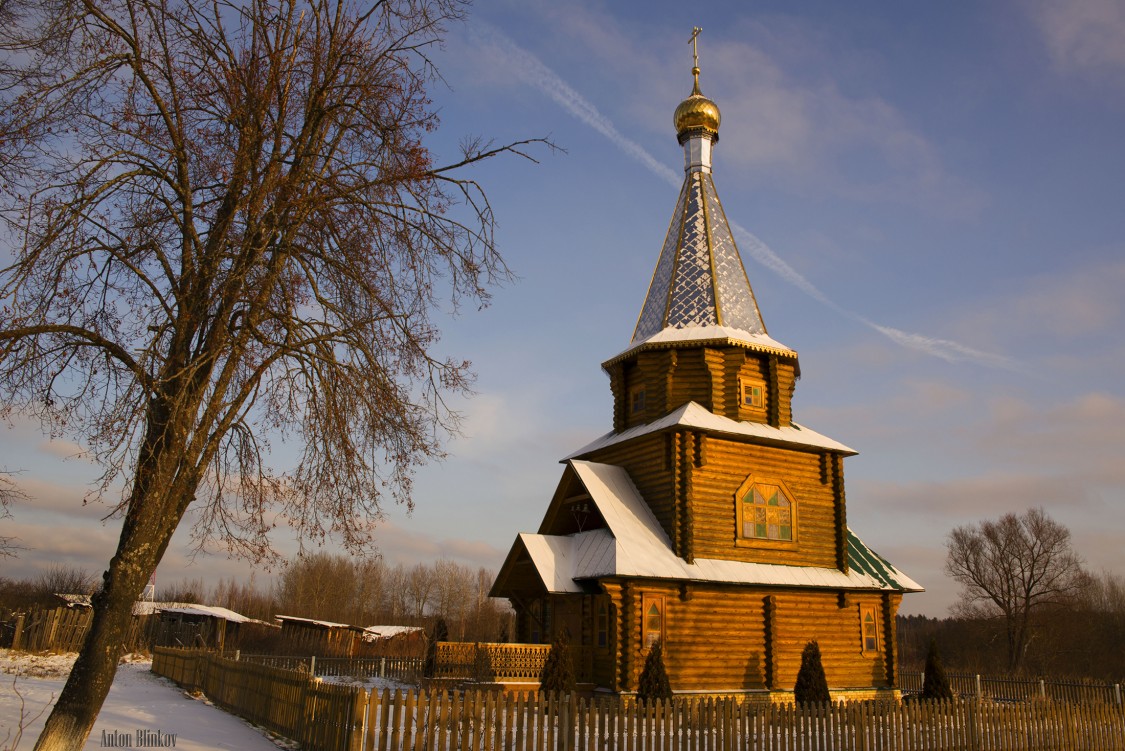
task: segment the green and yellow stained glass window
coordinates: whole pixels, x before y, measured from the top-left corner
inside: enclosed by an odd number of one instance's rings
[[[744,497],[743,502],[741,536],[745,538],[787,541],[794,540],[794,511],[792,503],[779,486],[770,484],[756,483]]]

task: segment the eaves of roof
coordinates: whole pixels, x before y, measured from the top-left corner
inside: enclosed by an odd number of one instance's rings
[[[833,451],[845,456],[856,455],[857,451],[828,437],[794,423],[788,426],[776,427],[763,423],[733,420],[713,413],[697,403],[689,402],[661,418],[649,423],[633,427],[619,433],[611,432],[606,434],[568,456],[563,461],[579,458],[603,448],[624,442],[643,435],[676,428],[692,428],[714,433],[753,439],[766,443]]]

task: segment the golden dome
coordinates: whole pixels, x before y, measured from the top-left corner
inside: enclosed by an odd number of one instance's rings
[[[702,129],[712,135],[717,136],[721,118],[719,109],[715,102],[701,94],[698,83],[699,68],[694,66],[693,71],[695,81],[691,95],[677,106],[674,115],[674,124],[678,135],[682,135],[687,131],[695,129]]]

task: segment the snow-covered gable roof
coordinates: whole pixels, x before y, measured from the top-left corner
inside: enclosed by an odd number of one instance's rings
[[[547,590],[551,592],[582,592],[581,581],[606,576],[639,577],[692,581],[766,585],[906,591],[922,591],[922,587],[867,547],[849,530],[849,573],[833,568],[783,565],[700,558],[689,564],[673,552],[670,541],[624,469],[616,466],[571,459],[570,463],[609,527],[568,535],[537,535],[523,534],[519,536]]]
[[[92,606],[92,599],[90,594],[79,594],[55,593],[55,596],[64,602],[68,608],[79,607],[87,608]]]
[[[362,631],[361,627],[349,624],[339,623],[322,620],[311,619],[282,615],[278,615],[274,617],[280,621],[285,622],[298,623],[328,629],[334,629],[338,628]]]
[[[399,636],[410,634],[423,632],[423,628],[415,626],[387,625],[365,626],[363,637],[364,641],[374,641],[393,638]]]
[[[133,615],[150,615],[161,612],[171,612],[187,614],[209,616],[237,623],[252,622],[260,623],[264,622],[249,618],[229,609],[217,606],[200,605],[195,603],[136,601],[133,607]]]
[[[157,611],[167,613],[178,613],[192,615],[200,615],[213,617],[236,623],[259,622],[242,615],[236,612],[222,607],[193,604],[180,605],[176,604],[169,606],[162,604],[158,604]]]
[[[711,432],[762,439],[773,443],[831,450],[848,456],[859,453],[845,445],[812,430],[793,423],[789,426],[774,427],[765,423],[734,420],[711,412],[696,402],[689,402],[655,421],[628,429],[619,433],[610,432],[570,455],[568,460],[639,436],[672,428],[683,427],[705,430]]]

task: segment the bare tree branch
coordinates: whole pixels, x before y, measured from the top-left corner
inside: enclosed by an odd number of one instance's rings
[[[428,51],[467,9],[462,0],[212,0],[2,0],[10,22],[0,30],[0,218],[16,242],[15,259],[0,275],[0,398],[85,443],[104,469],[101,489],[123,477],[121,540],[96,598],[92,634],[40,739],[40,747],[80,746],[108,688],[123,620],[189,507],[194,511],[196,544],[218,543],[253,559],[272,555],[270,533],[280,517],[310,545],[335,534],[349,550],[365,550],[387,503],[411,504],[411,474],[420,463],[441,456],[442,440],[458,427],[447,398],[470,389],[469,363],[437,357],[434,311],[467,300],[487,305],[490,287],[511,277],[495,244],[493,209],[480,185],[464,172],[474,164],[506,153],[530,159],[541,138],[499,146],[471,139],[453,164],[437,164],[424,139],[439,124],[426,90],[437,74]],[[293,467],[272,468],[268,454],[271,435],[295,441],[302,451]]]

